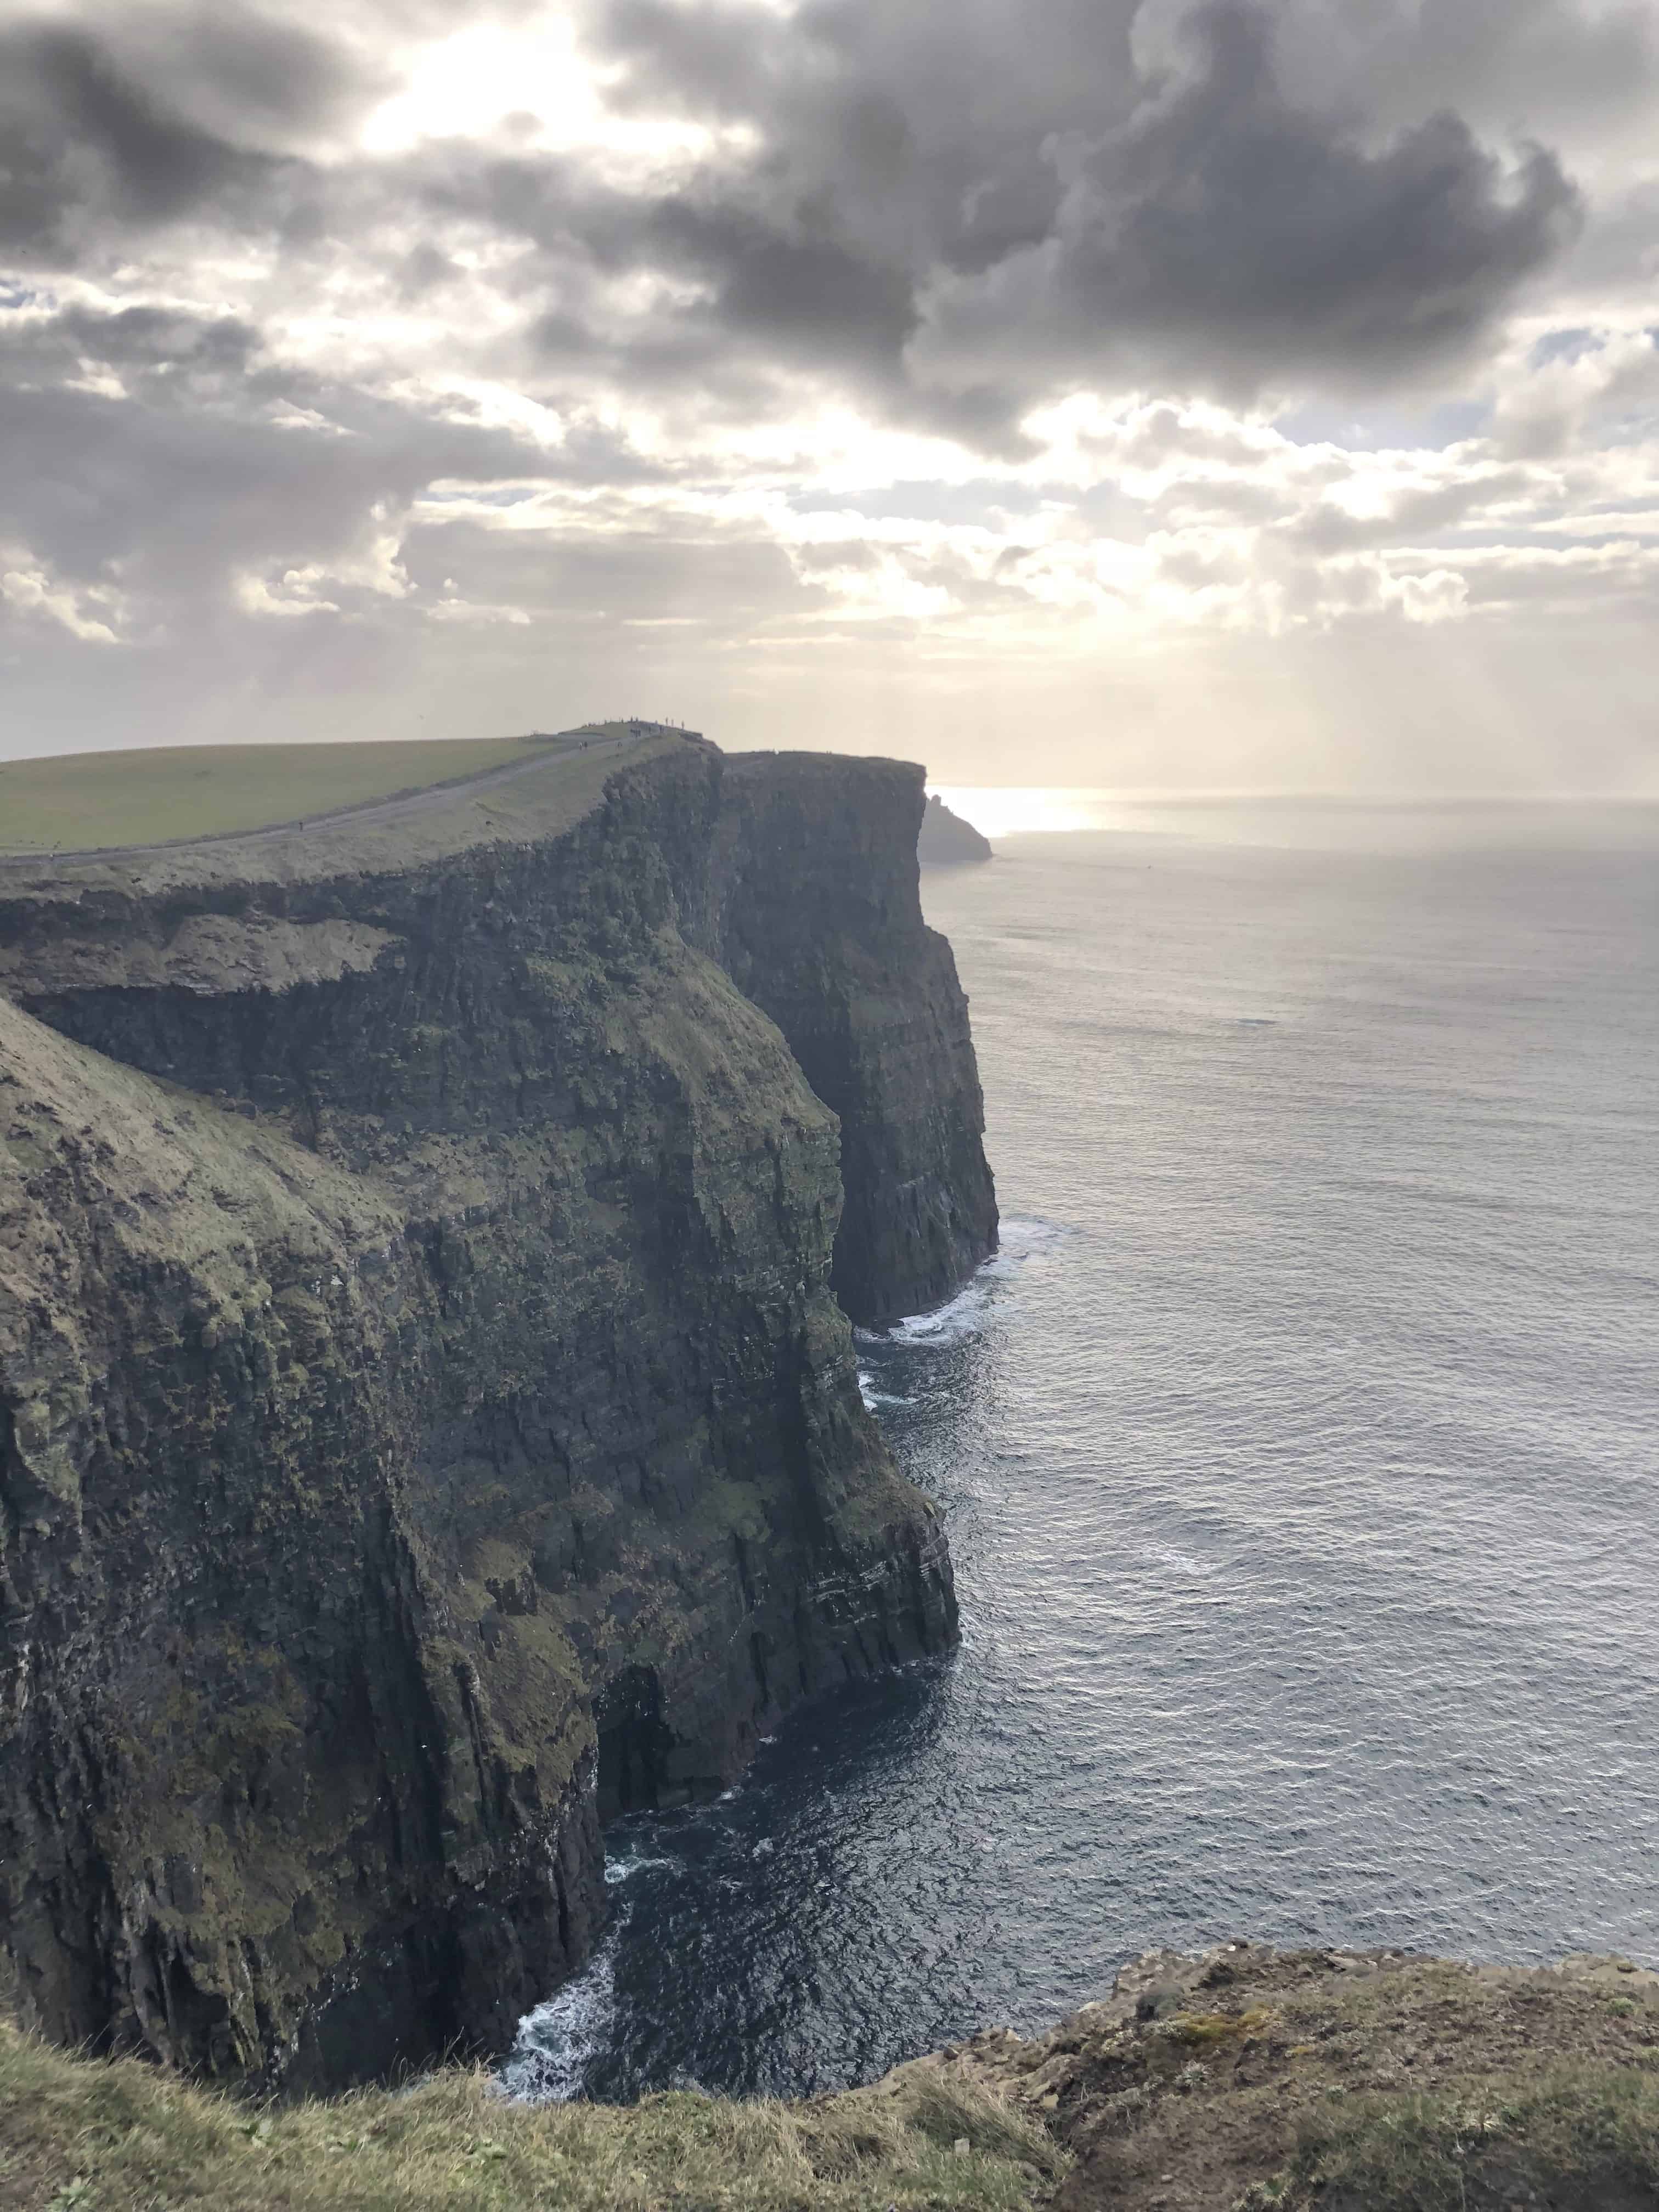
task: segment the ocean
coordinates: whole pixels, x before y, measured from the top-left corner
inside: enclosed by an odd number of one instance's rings
[[[613,1929],[589,1971],[526,2020],[506,2078],[522,2094],[622,2098],[672,2084],[796,2095],[848,2084],[986,2024],[1032,2031],[1107,1989],[1117,1964],[1148,1948],[1248,1936],[1534,1961],[1585,1948],[1659,1961],[1659,820],[1655,809],[1376,808],[1219,802],[1133,811],[1112,828],[1005,837],[991,866],[925,874],[927,916],[950,936],[970,1000],[1004,1221],[1003,1251],[946,1310],[859,1342],[866,1395],[903,1464],[947,1510],[964,1627],[960,1654],[796,1715],[720,1803],[624,1823],[609,1833]]]

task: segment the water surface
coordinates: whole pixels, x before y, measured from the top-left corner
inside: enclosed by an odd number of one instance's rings
[[[1222,810],[1109,833],[1007,839],[992,866],[924,877],[929,917],[951,935],[971,1002],[1006,1231],[1004,1253],[950,1310],[861,1345],[868,1393],[901,1459],[948,1510],[965,1634],[956,1662],[878,1684],[793,1720],[726,1801],[612,1832],[613,1934],[590,1972],[528,2021],[509,2075],[531,2093],[613,2097],[673,2082],[797,2094],[847,2083],[987,2022],[1033,2029],[1102,1990],[1127,1954],[1239,1934],[1538,1960],[1577,1948],[1659,1958],[1659,1522],[1654,1412],[1659,1358],[1659,868],[1642,817],[1563,817],[1562,846],[1470,811],[1466,832],[1414,835],[1403,815],[1314,837],[1305,811]]]

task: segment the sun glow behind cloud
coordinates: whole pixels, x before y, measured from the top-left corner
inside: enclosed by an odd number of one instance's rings
[[[620,114],[606,103],[607,76],[583,52],[574,15],[563,9],[546,9],[517,22],[484,21],[465,25],[414,53],[400,88],[367,116],[357,141],[363,153],[382,156],[403,154],[428,140],[501,141],[515,152],[587,150],[650,165],[677,155],[703,156],[720,145],[741,148],[752,142],[752,131],[714,130],[703,124],[660,113]]]

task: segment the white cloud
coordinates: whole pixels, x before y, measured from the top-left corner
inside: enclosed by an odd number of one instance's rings
[[[515,605],[471,602],[450,596],[422,610],[428,620],[442,623],[456,623],[483,627],[498,626],[528,627],[533,618],[526,610]]]
[[[378,507],[371,513],[372,532],[356,549],[336,554],[328,561],[288,567],[277,571],[244,570],[238,574],[234,589],[244,611],[259,617],[282,617],[317,613],[340,614],[350,593],[368,594],[383,599],[401,600],[414,588],[401,558],[402,533],[386,527],[385,508]]]
[[[234,588],[236,600],[245,612],[257,618],[286,618],[320,614],[337,614],[341,611],[337,602],[320,597],[314,587],[315,577],[299,571],[289,571],[274,580],[246,571],[234,577]]]
[[[121,642],[111,623],[116,617],[117,595],[108,590],[84,589],[78,591],[52,575],[48,568],[33,560],[25,550],[14,548],[0,552],[0,599],[23,615],[46,618],[83,643],[106,647]]]

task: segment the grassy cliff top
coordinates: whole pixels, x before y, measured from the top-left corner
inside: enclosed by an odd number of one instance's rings
[[[35,854],[140,847],[241,833],[323,816],[460,781],[542,757],[571,741],[537,736],[483,740],[291,744],[149,749],[33,758],[0,764],[0,853]]]
[[[0,2206],[7,2212],[1652,2212],[1659,2203],[1659,1974],[1600,1956],[1532,1971],[1377,1954],[1286,1953],[1236,1943],[1196,1957],[1152,1953],[1121,1972],[1113,1995],[1030,2042],[996,2030],[899,2068],[871,2087],[794,2104],[741,2102],[677,2091],[627,2107],[510,2105],[483,2072],[442,2071],[406,2094],[367,2090],[330,2102],[264,2109],[235,2102],[139,2063],[70,2057],[0,2024]]]
[[[0,764],[0,886],[34,893],[104,886],[149,893],[212,884],[305,880],[338,872],[380,872],[416,865],[479,842],[532,840],[567,830],[599,803],[612,773],[688,744],[686,736],[659,726],[611,723],[509,739],[181,748],[67,756]]]
[[[867,2090],[789,2106],[670,2093],[624,2109],[577,2104],[535,2108],[505,2102],[483,2073],[453,2069],[405,2093],[368,2091],[330,2102],[260,2110],[215,2094],[134,2060],[108,2063],[71,2057],[0,2025],[0,2205],[9,2212],[878,2212],[960,2207],[960,2212],[1022,2212],[1065,2162],[1043,2132],[975,2091],[926,2084],[902,2100]]]
[[[1654,2212],[1659,2206],[1659,1975],[1616,1956],[1577,1956],[1551,1968],[1525,1969],[1376,1953],[1288,1951],[1233,1942],[1199,1956],[1151,1953],[1120,1972],[1113,1993],[1030,2043],[995,2030],[896,2073],[941,2072],[1006,2099],[1013,2111],[1043,2119],[1075,2160],[1055,2198],[1056,2212]]]

